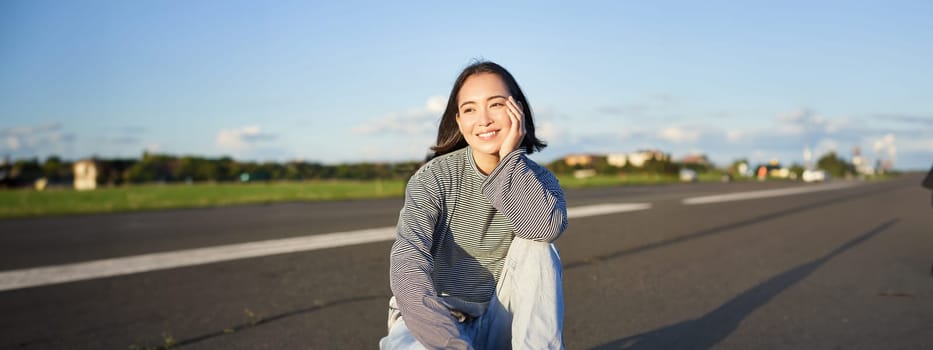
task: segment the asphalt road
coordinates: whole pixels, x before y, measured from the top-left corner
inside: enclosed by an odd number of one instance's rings
[[[686,184],[567,191],[569,207],[608,203],[650,203],[652,209],[572,219],[559,244],[565,267],[565,341],[568,349],[784,349],[926,349],[933,348],[933,215],[929,191],[920,187],[921,174],[913,174],[889,181],[857,184],[841,189],[784,196],[685,206],[683,199],[697,196],[811,186],[785,183]],[[385,333],[389,241],[269,256],[0,292],[0,349],[147,349],[168,344],[181,349],[372,349]],[[0,271],[151,253],[388,226],[396,222],[401,199],[282,204],[258,206],[0,221]]]

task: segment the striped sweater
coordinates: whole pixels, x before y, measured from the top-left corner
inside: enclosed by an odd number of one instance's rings
[[[404,204],[399,217],[396,240],[392,247],[390,259],[390,284],[405,323],[415,337],[428,348],[465,348],[450,308],[477,317],[492,297],[511,241],[516,236],[530,240],[552,242],[559,237],[567,225],[565,200],[558,181],[550,171],[527,158],[522,147],[505,156],[487,177],[478,171],[469,146],[435,158],[420,168],[408,182]]]

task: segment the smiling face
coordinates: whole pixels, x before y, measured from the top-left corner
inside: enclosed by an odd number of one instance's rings
[[[461,133],[474,152],[474,157],[487,156],[498,158],[499,150],[511,124],[506,105],[510,93],[503,80],[497,74],[482,73],[469,76],[464,82],[457,96],[458,106],[457,122]]]

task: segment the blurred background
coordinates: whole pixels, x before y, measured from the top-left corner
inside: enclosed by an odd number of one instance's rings
[[[11,348],[239,347],[358,348],[376,344],[388,295],[386,254],[407,179],[428,157],[449,92],[460,70],[478,59],[501,63],[517,78],[533,110],[537,132],[550,146],[531,157],[557,174],[573,207],[635,201],[657,209],[575,221],[564,244],[570,273],[567,343],[576,347],[678,348],[678,343],[655,342],[657,334],[692,339],[687,347],[844,347],[853,335],[836,326],[762,323],[779,333],[749,331],[737,323],[809,275],[830,258],[892,227],[910,238],[859,256],[853,263],[873,261],[881,276],[902,276],[855,289],[843,264],[819,290],[834,298],[864,291],[863,305],[873,305],[872,296],[911,302],[891,311],[891,330],[866,321],[850,328],[866,337],[861,344],[919,346],[930,313],[908,311],[930,303],[929,282],[897,268],[928,268],[929,216],[929,194],[919,189],[919,174],[933,163],[933,3],[926,1],[399,2],[355,1],[0,1],[0,245],[4,245],[0,278],[9,320],[0,324]],[[107,272],[63,284],[51,276],[24,284],[30,269],[149,254],[375,228],[389,232],[366,244],[283,255],[187,267],[159,264],[147,273]],[[689,197],[785,189],[763,195],[821,192],[788,199],[708,207],[702,212],[688,211]],[[775,320],[785,311],[810,321],[809,310],[856,308],[856,304],[814,306],[813,295],[800,295],[773,307]],[[584,301],[624,298],[646,306],[590,306]],[[691,269],[695,277],[669,274],[699,261],[710,263],[709,275]],[[630,271],[629,266],[654,259],[638,254],[656,249],[662,262]],[[884,318],[883,306],[870,306],[856,313]],[[724,238],[747,228],[758,241]],[[366,325],[359,339],[338,325]],[[222,210],[137,211],[232,206]],[[265,336],[240,335],[262,323]],[[614,324],[613,313],[641,316]],[[904,334],[904,343],[874,341]],[[743,253],[720,254],[726,247],[743,247]],[[714,324],[711,339],[698,330]],[[854,317],[831,312],[833,322]],[[93,300],[114,293],[110,304]],[[324,333],[292,334],[310,328]],[[60,311],[59,323],[45,324]]]
[[[146,154],[232,159],[244,162],[300,162],[325,164],[422,161],[436,134],[436,125],[456,74],[475,59],[493,60],[513,71],[534,109],[538,131],[551,146],[534,158],[547,163],[572,154],[611,155],[656,149],[676,160],[701,155],[720,168],[744,158],[752,166],[776,160],[786,167],[814,163],[829,151],[851,163],[859,155],[866,171],[925,169],[933,156],[932,71],[926,65],[933,49],[927,2],[798,2],[737,4],[730,2],[591,2],[575,4],[556,2],[449,3],[417,2],[390,4],[376,2],[224,2],[8,1],[2,5],[0,28],[0,152],[6,163],[34,159],[42,165],[49,159],[71,162],[87,158],[139,160]],[[155,177],[218,179],[221,175],[195,176],[178,172]],[[135,179],[120,168],[119,180]]]

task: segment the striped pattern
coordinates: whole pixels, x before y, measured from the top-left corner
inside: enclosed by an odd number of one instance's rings
[[[567,226],[566,205],[558,181],[548,170],[527,158],[524,149],[519,149],[506,156],[488,177],[477,170],[470,148],[465,148],[433,159],[412,176],[407,186],[405,202],[398,222],[396,239],[390,256],[390,280],[392,290],[407,325],[417,339],[429,348],[444,348],[459,336],[455,322],[448,309],[452,305],[488,302],[492,297],[509,247],[514,236],[537,241],[555,241]]]

